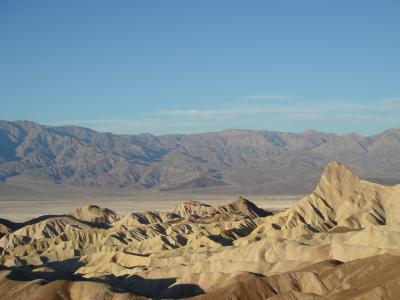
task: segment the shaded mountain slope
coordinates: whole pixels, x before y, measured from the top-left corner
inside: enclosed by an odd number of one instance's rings
[[[317,182],[319,174],[326,163],[333,160],[346,164],[362,177],[388,184],[398,183],[398,175],[400,171],[400,130],[396,129],[389,130],[377,135],[366,137],[356,134],[350,134],[341,136],[314,131],[307,131],[301,134],[266,131],[228,130],[220,132],[199,134],[154,136],[148,134],[134,135],[117,135],[109,133],[100,133],[89,129],[70,126],[52,127],[26,121],[9,122],[0,120],[0,181],[18,178],[31,181],[36,180],[82,186],[110,186],[137,189],[153,188],[163,190],[186,189],[213,187],[221,190],[231,187],[245,187],[256,192],[281,193],[309,193]]]
[[[346,168],[336,162],[331,162],[326,168],[316,189],[309,195],[301,200],[291,208],[284,212],[269,219],[258,232],[264,231],[273,234],[277,229],[279,235],[288,234],[301,234],[305,231],[310,233],[330,230],[335,227],[354,230],[363,228],[374,225],[395,225],[400,223],[400,217],[398,213],[399,205],[400,184],[392,187],[387,187],[361,180],[355,176]]]

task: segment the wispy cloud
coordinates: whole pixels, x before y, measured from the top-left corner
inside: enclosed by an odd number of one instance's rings
[[[272,113],[281,113],[296,114],[300,112],[317,112],[317,108],[309,107],[304,108],[300,107],[275,106],[265,105],[236,105],[236,106],[216,108],[217,109],[198,109],[180,110],[176,110],[162,111],[161,115],[170,117],[193,118],[203,119],[206,118],[210,119],[217,118],[238,118],[240,117],[256,115]]]
[[[295,99],[291,96],[285,95],[255,95],[251,96],[246,96],[245,99],[248,100],[267,101],[276,101],[274,100],[281,101],[285,101]]]
[[[46,122],[51,125],[64,125],[68,124],[88,127],[100,131],[107,131],[117,133],[140,133],[149,132],[155,134],[182,133],[189,133],[222,130],[228,128],[259,129],[289,131],[299,132],[309,128],[340,133],[355,131],[366,134],[375,133],[391,127],[400,127],[400,98],[387,98],[366,103],[338,100],[333,100],[314,102],[295,101],[278,103],[262,102],[249,103],[206,109],[195,108],[191,109],[177,109],[154,112],[146,117],[74,120],[59,122]]]

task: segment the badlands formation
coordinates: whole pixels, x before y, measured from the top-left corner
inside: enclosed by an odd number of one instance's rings
[[[109,209],[92,206],[83,207],[64,215],[43,216],[24,223],[15,223],[0,219],[0,299],[177,299],[188,298],[201,300],[208,299],[400,299],[400,185],[388,187],[361,180],[340,164],[333,162],[327,165],[319,183],[313,192],[285,211],[273,213],[259,208],[243,197],[228,205],[215,207],[197,202],[185,202],[168,212],[137,212],[122,216]]]

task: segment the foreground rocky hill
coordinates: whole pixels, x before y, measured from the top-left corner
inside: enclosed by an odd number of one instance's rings
[[[318,178],[326,163],[335,160],[347,165],[362,177],[378,183],[389,184],[398,183],[400,171],[400,129],[389,130],[377,135],[366,137],[356,134],[338,135],[313,131],[307,131],[301,134],[265,131],[229,130],[220,132],[200,134],[155,136],[147,134],[137,135],[116,135],[109,133],[100,133],[89,129],[70,126],[52,127],[26,121],[10,122],[0,120],[0,183],[15,178],[32,181],[36,180],[82,186],[110,186],[137,189],[145,189],[149,188],[165,190],[213,187],[221,191],[235,186],[235,193],[245,188],[253,193],[267,193],[304,194],[310,192],[318,181]]]
[[[342,165],[332,162],[326,166],[320,181],[313,192],[285,211],[274,214],[259,208],[243,197],[228,205],[214,207],[198,202],[185,202],[168,212],[137,212],[122,216],[109,209],[86,205],[65,215],[41,217],[24,223],[14,223],[1,219],[0,255],[0,299],[179,299],[183,298],[208,299],[399,299],[400,291],[400,185],[388,187],[361,180]]]

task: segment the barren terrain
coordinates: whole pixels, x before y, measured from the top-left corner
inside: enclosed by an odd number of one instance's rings
[[[228,130],[200,134],[155,136],[150,134],[128,135],[117,135],[74,126],[63,126],[53,127],[27,121],[8,122],[0,120],[0,182],[31,184],[37,182],[43,182],[80,187],[99,187],[111,190],[120,188],[128,190],[179,191],[210,189],[213,194],[280,195],[303,195],[312,191],[325,165],[334,160],[346,165],[364,179],[381,184],[391,185],[399,183],[400,163],[400,129],[391,129],[369,137],[354,133],[339,135],[311,130],[300,133],[270,131]]]
[[[0,294],[3,299],[113,299],[330,299],[398,299],[400,295],[400,185],[384,186],[362,180],[337,162],[331,162],[326,167],[315,190],[283,211],[263,209],[243,197],[229,202],[224,199],[210,200],[213,205],[197,201],[185,201],[165,210],[117,212],[110,206],[84,205],[78,208],[70,207],[59,215],[45,215],[20,223],[0,218]],[[165,201],[171,205],[177,199]]]
[[[110,207],[117,212],[121,214],[126,214],[133,211],[139,211],[156,210],[165,211],[170,209],[184,201],[195,200],[214,205],[225,204],[231,202],[239,196],[244,196],[263,208],[277,210],[288,208],[294,203],[302,197],[302,195],[264,195],[216,193],[212,190],[172,191],[168,192],[152,191],[130,191],[112,190],[97,188],[81,188],[49,184],[27,183],[23,189],[20,185],[0,184],[0,218],[4,218],[16,221],[25,221],[44,214],[60,214],[64,213],[66,208],[77,208],[83,205],[90,204],[95,204],[104,207]]]

